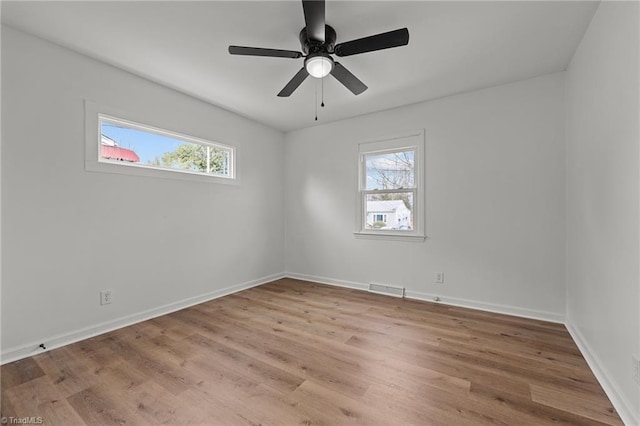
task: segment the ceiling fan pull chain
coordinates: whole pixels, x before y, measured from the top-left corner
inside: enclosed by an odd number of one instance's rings
[[[315,100],[314,104],[315,108],[315,121],[319,120],[318,119],[317,114],[317,87],[316,85],[315,94]]]
[[[323,107],[325,106],[324,101],[324,78],[322,78],[321,81],[321,107]]]

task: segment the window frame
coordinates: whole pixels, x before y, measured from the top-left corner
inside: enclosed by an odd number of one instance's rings
[[[424,130],[401,136],[395,136],[373,141],[365,141],[358,144],[358,171],[357,194],[356,223],[355,238],[362,238],[385,239],[407,241],[424,241],[426,237],[425,233],[424,158],[425,149]],[[366,172],[365,159],[367,155],[397,152],[404,150],[414,150],[414,187],[410,188],[366,190]],[[368,195],[385,193],[411,193],[413,198],[413,230],[405,230],[371,229],[366,228],[367,211],[366,204]]]
[[[85,170],[91,172],[100,172],[180,180],[238,185],[239,183],[237,163],[238,151],[238,146],[218,141],[214,142],[175,131],[161,128],[153,125],[144,124],[128,113],[85,100]],[[102,133],[101,125],[103,120],[120,124],[133,129],[168,137],[182,141],[222,149],[229,153],[228,176],[220,174],[209,174],[185,170],[163,168],[145,164],[140,164],[102,158],[100,152]]]

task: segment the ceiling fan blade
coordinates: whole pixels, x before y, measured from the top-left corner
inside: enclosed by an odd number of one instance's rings
[[[342,43],[335,45],[334,52],[337,56],[341,57],[364,53],[374,51],[401,46],[408,44],[409,38],[409,33],[407,28],[400,29]]]
[[[343,66],[339,63],[335,61],[331,74],[354,94],[359,95],[367,89],[367,86]]]
[[[280,97],[289,97],[307,77],[308,73],[304,66],[286,85],[280,92],[277,96]]]
[[[230,54],[235,55],[259,56],[268,57],[273,57],[290,58],[294,59],[302,57],[302,53],[301,52],[286,50],[263,48],[250,47],[238,46],[231,45],[228,49]]]
[[[320,42],[325,42],[325,0],[302,0],[303,7],[306,26],[306,30],[308,39]]]

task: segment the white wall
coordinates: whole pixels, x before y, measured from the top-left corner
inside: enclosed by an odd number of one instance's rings
[[[637,2],[606,2],[602,2],[569,66],[566,79],[568,169],[567,178],[567,323],[605,388],[628,424],[640,424],[639,386],[632,381],[632,353],[640,354],[639,235],[639,115],[639,31]]]
[[[564,87],[563,74],[554,74],[516,83],[414,105],[288,133],[285,137],[286,268],[294,276],[359,287],[372,281],[405,286],[409,295],[415,297],[441,296],[442,301],[563,321],[565,305],[565,204]],[[428,238],[424,243],[354,239],[357,173],[357,144],[361,141],[406,134],[424,128],[426,134],[426,226]],[[445,271],[445,284],[434,285],[434,273]]]
[[[274,130],[94,60],[11,29],[2,28],[2,256],[2,346],[4,355],[24,355],[40,342],[57,344],[117,325],[122,318],[141,319],[141,313],[194,297],[215,295],[229,287],[254,283],[280,273],[284,270],[283,209],[283,134]],[[84,171],[84,99],[136,113],[167,129],[210,140],[237,144],[241,186],[225,185],[90,172]],[[99,290],[113,289],[113,305],[99,307]]]
[[[602,3],[565,76],[564,72],[289,133],[283,138],[281,133],[114,68],[8,28],[2,28],[2,354],[27,355],[41,342],[63,343],[167,309],[277,277],[284,269],[294,276],[359,287],[373,281],[406,286],[409,296],[426,298],[438,295],[446,302],[562,321],[567,313],[567,324],[628,424],[638,424],[640,395],[630,375],[631,353],[640,353],[639,234],[638,3]],[[89,172],[84,171],[84,98],[145,116],[171,130],[239,145],[240,187]],[[424,243],[355,239],[352,233],[355,227],[357,142],[426,129],[426,223],[428,238]],[[114,304],[98,306],[99,289],[113,289]],[[434,285],[434,273],[446,272],[445,285]]]

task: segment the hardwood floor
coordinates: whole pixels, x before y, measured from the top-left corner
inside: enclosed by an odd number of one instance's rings
[[[141,424],[270,425],[480,425],[484,424],[515,425],[619,425],[623,424],[563,325],[385,296],[288,279],[284,279],[5,365],[1,369],[2,417],[42,417],[44,424],[64,425]]]

